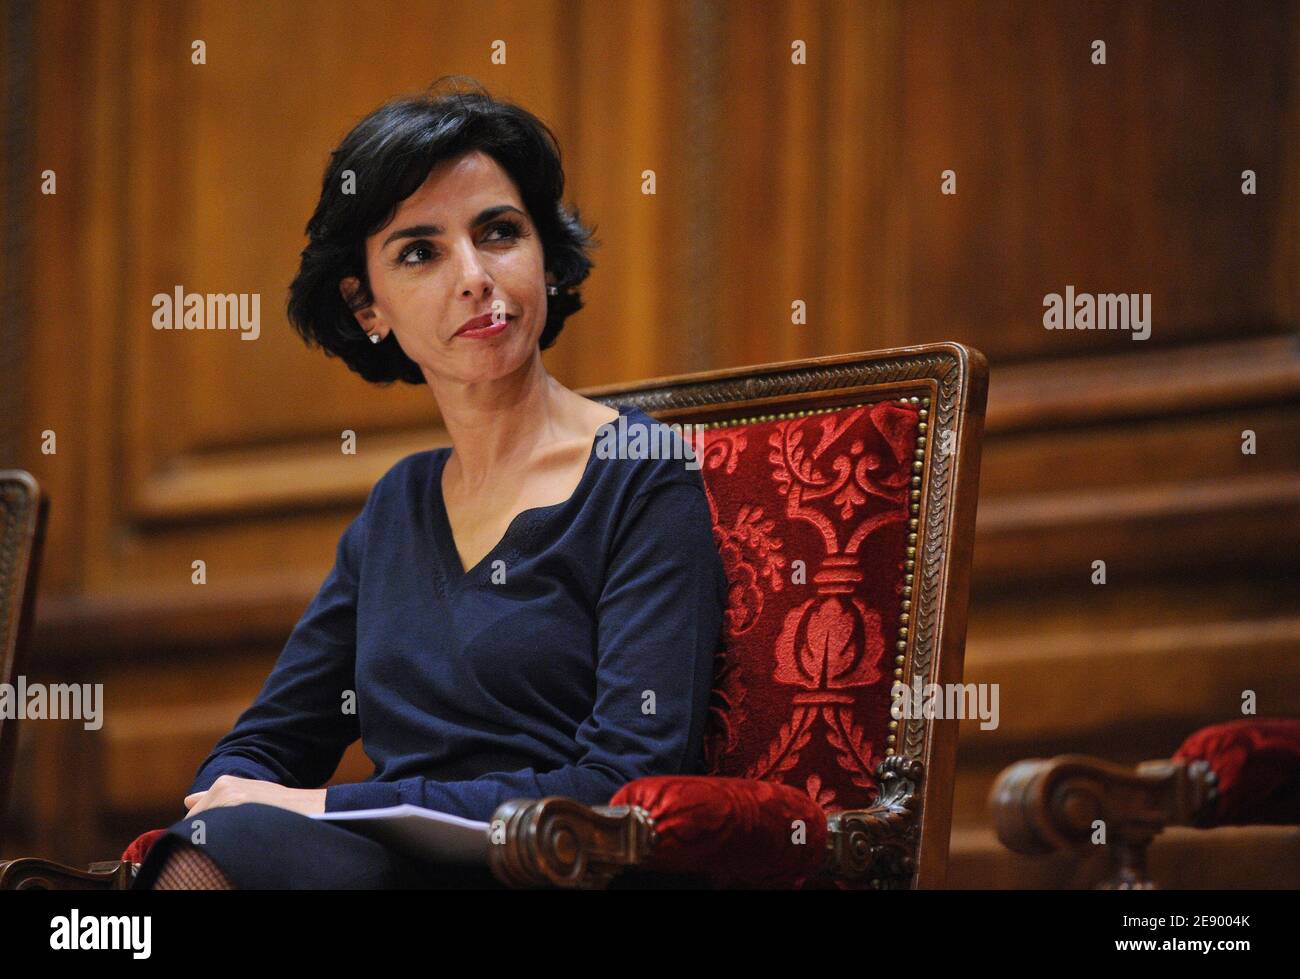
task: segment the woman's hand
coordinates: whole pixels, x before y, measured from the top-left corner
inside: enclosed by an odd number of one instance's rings
[[[262,803],[305,814],[324,813],[326,789],[295,789],[262,780],[244,778],[227,774],[217,778],[208,790],[187,795],[182,803],[190,808],[185,818],[189,818],[206,809],[250,803]]]

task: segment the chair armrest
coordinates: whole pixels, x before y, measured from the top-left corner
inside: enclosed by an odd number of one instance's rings
[[[900,889],[909,887],[914,874],[919,828],[917,809],[924,769],[922,762],[895,755],[886,757],[875,771],[881,789],[874,804],[864,809],[838,811],[829,816],[828,825],[830,850],[828,872],[834,878],[868,883],[871,889]]]
[[[0,861],[0,890],[35,889],[60,890],[95,889],[129,889],[139,869],[152,846],[167,831],[164,827],[143,833],[129,844],[119,859],[92,863],[85,871],[39,858],[21,858],[9,861]]]
[[[52,890],[96,890],[129,889],[139,865],[119,860],[93,863],[84,871],[40,858],[18,858],[10,861],[0,861],[0,891],[33,889]]]
[[[635,806],[590,806],[564,797],[549,797],[538,800],[518,799],[505,802],[494,812],[489,831],[489,867],[496,878],[510,887],[523,888],[550,886],[586,889],[604,889],[621,870],[639,866],[655,842],[653,822],[645,811]]]
[[[777,782],[713,776],[651,776],[628,783],[604,806],[592,806],[561,797],[510,800],[495,811],[490,828],[489,866],[497,878],[510,887],[552,886],[593,889],[606,888],[618,874],[631,870],[660,875],[693,876],[711,887],[798,888],[813,880],[865,882],[875,889],[909,885],[917,826],[914,807],[922,771],[922,764],[892,755],[877,770],[882,792],[873,807],[827,814],[801,790]]]
[[[1011,765],[1000,774],[989,795],[990,810],[999,839],[1015,852],[1036,855],[1058,850],[1082,848],[1093,839],[1095,821],[1102,823],[1114,873],[1101,888],[1152,888],[1144,863],[1148,844],[1167,826],[1188,826],[1204,829],[1229,825],[1300,824],[1300,719],[1247,718],[1205,727],[1188,736],[1170,759],[1142,762],[1133,770],[1088,756],[1064,755],[1048,760],[1030,759]]]
[[[1027,759],[1009,766],[998,776],[990,792],[989,807],[998,838],[1006,847],[1021,854],[1040,855],[1058,850],[1083,849],[1095,840],[1100,829],[1112,862],[1112,876],[1098,886],[1105,889],[1153,889],[1146,870],[1146,847],[1167,825],[1198,825],[1214,803],[1216,778],[1207,761],[1183,759],[1147,761],[1132,769],[1089,756],[1069,754],[1047,759]]]
[[[126,847],[120,858],[123,862],[142,864],[158,840],[168,831],[165,827],[148,831],[141,834]]]
[[[1248,718],[1207,726],[1190,735],[1172,756],[1176,760],[1203,760],[1208,762],[1216,778],[1217,799],[1201,813],[1198,826],[1300,825],[1300,718]]]

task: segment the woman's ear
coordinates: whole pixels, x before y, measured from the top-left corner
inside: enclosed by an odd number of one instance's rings
[[[354,302],[361,289],[359,278],[353,276],[347,276],[340,281],[340,292],[345,302],[352,311],[360,327],[367,332],[374,332],[378,324],[378,318],[372,304],[360,309],[354,309]]]
[[[362,331],[366,334],[373,343],[382,342],[385,338],[387,331],[382,328],[382,319],[371,303],[359,309],[354,307],[355,301],[360,289],[359,279],[353,275],[340,280],[340,292]]]
[[[353,306],[354,300],[360,290],[360,280],[355,276],[347,276],[340,280],[339,286],[341,295],[345,302],[350,308]]]

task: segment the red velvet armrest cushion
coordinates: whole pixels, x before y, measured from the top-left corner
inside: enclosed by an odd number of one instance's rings
[[[655,872],[706,876],[715,887],[793,888],[825,868],[828,836],[825,813],[806,793],[780,783],[713,776],[650,776],[627,783],[611,799],[609,805],[639,805],[655,822],[656,839],[648,859],[638,868]]]
[[[153,845],[168,830],[164,828],[145,832],[135,839],[124,851],[120,859],[124,862],[137,863],[142,863]]]
[[[1205,727],[1188,737],[1174,755],[1174,759],[1207,760],[1217,776],[1217,802],[1209,825],[1300,824],[1300,719],[1246,719]]]

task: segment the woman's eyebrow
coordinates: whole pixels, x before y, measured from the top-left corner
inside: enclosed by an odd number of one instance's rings
[[[445,229],[440,225],[421,224],[412,226],[392,232],[384,241],[381,249],[393,242],[404,238],[423,237],[433,237],[443,234]],[[471,226],[477,226],[503,213],[513,212],[525,217],[522,211],[510,204],[494,206],[483,210],[473,219]]]

